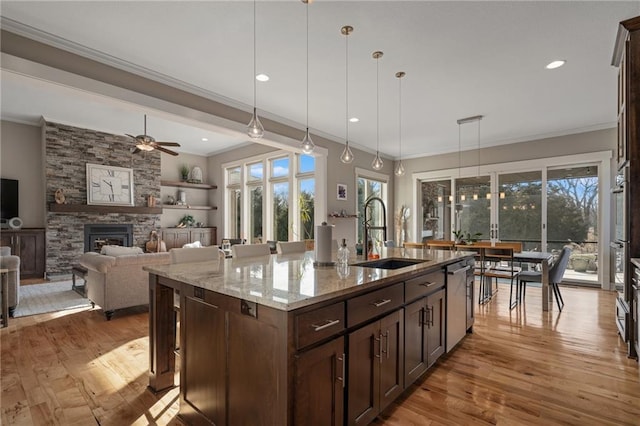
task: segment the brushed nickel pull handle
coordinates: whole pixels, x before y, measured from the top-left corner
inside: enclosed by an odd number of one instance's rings
[[[425,282],[427,283],[422,283],[419,285],[427,287],[428,288],[432,286],[437,284],[437,282]]]
[[[382,338],[383,336],[381,332],[379,334],[379,338],[375,340],[379,341],[379,354],[378,356],[380,364],[382,363],[382,352],[383,354],[382,345]]]
[[[342,376],[340,377],[336,377],[337,379],[338,380],[342,382],[342,387],[344,390],[345,386],[346,364],[345,359],[345,355],[346,354],[342,353],[342,356],[337,358],[338,361],[341,361],[342,365]]]
[[[390,356],[389,353],[389,330],[387,330],[385,334],[386,340],[386,356],[388,360]]]
[[[377,302],[372,302],[372,306],[373,305],[376,307],[380,307],[389,303],[393,300],[389,299],[382,299],[384,300],[375,301]]]
[[[324,324],[320,325],[313,324],[310,326],[314,328],[314,332],[317,332],[330,327],[336,325],[340,323],[340,319],[332,320],[328,319]]]

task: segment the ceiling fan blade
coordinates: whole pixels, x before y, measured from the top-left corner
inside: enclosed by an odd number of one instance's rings
[[[180,144],[176,142],[168,142],[160,141],[162,142],[157,141],[153,143],[157,144],[155,145],[169,146],[180,147]]]
[[[134,139],[138,139],[134,136],[129,134],[125,134],[125,135]]]
[[[136,147],[132,152],[132,154],[136,154],[137,153],[142,151],[140,149]]]
[[[164,148],[159,146],[155,146],[155,150],[156,149],[162,152],[166,153],[170,155],[176,156],[180,155],[177,152],[167,149]]]

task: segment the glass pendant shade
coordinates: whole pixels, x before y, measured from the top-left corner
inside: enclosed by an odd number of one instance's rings
[[[379,153],[377,150],[376,155],[372,163],[372,167],[374,170],[378,170],[382,169],[383,165],[383,160],[380,158]]]
[[[350,149],[348,142],[347,143],[340,157],[340,159],[343,163],[348,164],[352,162],[354,158],[352,151]]]
[[[399,176],[403,176],[405,174],[405,170],[401,160],[400,160],[397,165],[395,171],[395,175]]]
[[[254,106],[252,118],[247,127],[247,133],[250,138],[255,139],[259,139],[263,137],[264,133],[264,128],[258,117],[257,112]]]
[[[305,135],[301,143],[301,148],[304,154],[311,154],[313,151],[315,146],[310,136],[309,130],[307,126]]]

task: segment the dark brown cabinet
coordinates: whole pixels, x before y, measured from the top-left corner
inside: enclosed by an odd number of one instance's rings
[[[405,308],[405,383],[412,383],[430,367],[445,351],[444,307],[445,295],[445,290],[441,289],[412,303]]]
[[[215,245],[217,238],[217,227],[210,227],[208,228],[162,228],[162,238],[166,245],[167,250],[174,248],[179,248],[188,243],[192,243],[199,240],[203,246]]]
[[[344,416],[344,397],[346,364],[344,342],[344,337],[339,337],[327,343],[296,356],[295,366],[295,389],[294,424],[299,425],[309,424],[330,425],[342,425]]]
[[[347,401],[348,413],[347,423],[351,425],[358,424],[368,424],[403,391],[404,383],[404,309],[400,309],[384,317],[380,320],[365,326],[353,332],[348,335],[348,397]]]
[[[45,243],[45,233],[44,229],[38,228],[29,228],[31,229],[11,230],[3,230],[0,234],[0,245],[11,247],[11,253],[20,257],[20,278],[43,278],[45,274],[45,264],[46,260]]]

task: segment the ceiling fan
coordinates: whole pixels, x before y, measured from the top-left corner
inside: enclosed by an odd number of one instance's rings
[[[178,156],[178,153],[169,149],[162,147],[165,146],[180,147],[180,144],[176,142],[161,142],[157,141],[146,133],[146,120],[147,118],[145,113],[144,118],[144,134],[135,136],[128,134],[125,135],[133,138],[136,142],[136,147],[133,151],[134,154],[143,151],[151,151],[155,149],[160,151],[174,156]]]

